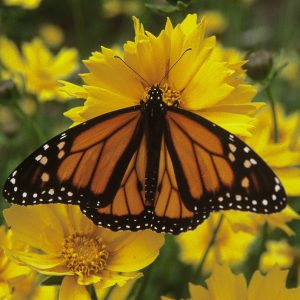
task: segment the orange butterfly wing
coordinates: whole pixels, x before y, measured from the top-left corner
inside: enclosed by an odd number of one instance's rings
[[[110,203],[117,193],[118,187],[121,183],[123,174],[132,158],[133,154],[140,145],[144,129],[141,125],[142,116],[138,106],[117,111],[97,117],[84,123],[72,128],[50,140],[31,155],[10,175],[4,187],[4,196],[14,203],[28,205],[44,203],[55,203],[90,204],[96,207]]]
[[[286,197],[284,189],[276,175],[257,154],[238,138],[215,124],[195,114],[171,107],[167,114],[166,144],[171,155],[177,181],[179,185],[179,191],[187,208],[194,211],[207,211],[227,209],[247,210],[262,213],[274,213],[280,211],[286,204]]]

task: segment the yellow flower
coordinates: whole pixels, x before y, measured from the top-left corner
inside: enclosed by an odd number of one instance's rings
[[[14,206],[4,211],[5,219],[17,238],[32,248],[27,252],[11,249],[8,254],[17,261],[22,263],[43,274],[55,276],[64,276],[60,292],[60,299],[90,299],[85,285],[94,284],[96,289],[100,289],[115,285],[123,285],[129,280],[141,275],[137,271],[152,263],[157,256],[164,241],[163,236],[147,230],[136,233],[120,232],[115,232],[95,226],[91,221],[82,214],[77,206],[72,206],[56,204],[24,207],[20,206]]]
[[[54,47],[61,45],[64,39],[64,34],[61,28],[54,24],[47,23],[42,25],[39,31],[42,38],[49,46]]]
[[[224,14],[217,10],[206,10],[200,15],[205,16],[205,17],[207,21],[207,33],[210,34],[220,34],[224,32],[227,29],[228,23],[224,15]]]
[[[70,110],[65,114],[77,124],[107,112],[138,104],[151,85],[157,84],[166,76],[161,85],[164,92],[164,101],[169,104],[174,103],[174,98],[180,102],[180,107],[198,114],[216,123],[235,134],[247,136],[253,120],[251,116],[261,104],[250,102],[257,91],[252,86],[245,83],[240,73],[236,71],[236,66],[225,60],[220,55],[216,45],[215,37],[205,38],[205,19],[198,23],[196,15],[188,15],[180,24],[174,27],[168,18],[165,28],[157,37],[145,30],[143,26],[138,19],[134,18],[135,40],[127,42],[124,46],[123,59],[149,83],[147,83],[140,78],[122,62],[114,57],[117,53],[113,50],[102,47],[102,52],[94,52],[85,64],[91,73],[81,75],[85,85],[81,87],[65,82],[63,90],[73,97],[86,99],[84,105]],[[193,49],[185,54],[168,74],[169,69],[188,47]]]
[[[190,284],[190,292],[191,296],[190,300],[270,300],[296,300],[300,298],[300,288],[290,289],[286,288],[285,284],[288,273],[288,271],[282,271],[277,267],[273,267],[266,276],[261,275],[259,271],[255,271],[247,288],[246,278],[242,274],[236,275],[233,273],[227,265],[219,266],[221,265],[216,265],[210,278],[206,280],[207,288],[200,286]]]
[[[231,265],[241,263],[246,258],[245,254],[256,237],[251,234],[240,231],[241,232],[234,232],[231,227],[228,221],[225,218],[217,234],[216,240],[208,255],[204,266],[204,270],[207,271],[211,270],[214,264],[218,262],[225,262],[231,264]],[[196,265],[198,265],[202,258],[212,238],[213,232],[216,227],[221,214],[219,213],[214,213],[200,226],[193,231],[183,233],[176,237],[176,239],[181,249],[180,256],[182,261]]]
[[[260,269],[264,271],[271,269],[274,265],[278,265],[280,267],[285,269],[290,268],[294,260],[294,253],[295,255],[293,248],[289,245],[287,241],[283,240],[279,241],[268,241],[266,245],[267,251],[262,254],[260,260]]]
[[[24,276],[21,277],[16,281],[11,298],[6,299],[15,300],[25,299],[36,300],[44,299],[51,300],[57,300],[58,288],[55,286],[39,286],[41,279],[36,272],[32,271]]]
[[[67,98],[66,94],[59,91],[59,84],[56,80],[66,78],[72,74],[77,69],[78,65],[77,57],[78,55],[77,50],[64,48],[55,56],[49,51],[40,39],[36,38],[31,43],[23,43],[22,48],[22,55],[15,44],[11,41],[3,37],[0,40],[0,59],[6,71],[10,75],[6,75],[15,81],[19,85],[23,81],[28,92],[38,96],[40,101],[51,100],[62,100]]]
[[[253,135],[245,140],[247,144],[251,146],[267,163],[273,170],[282,182],[288,195],[293,196],[300,195],[300,169],[295,167],[300,165],[300,150],[293,150],[291,146],[295,142],[295,138],[294,134],[298,127],[298,114],[293,114],[287,117],[279,106],[278,108],[277,113],[279,136],[278,144],[274,142],[274,130],[271,110],[270,108],[266,108],[259,113],[254,124],[256,128],[252,131]]]
[[[40,4],[41,0],[4,0],[4,4],[8,6],[20,6],[25,9],[36,9]]]
[[[1,226],[0,229],[0,299],[22,299],[17,297],[21,295],[27,295],[22,291],[26,290],[28,295],[28,289],[26,285],[24,285],[22,281],[29,276],[31,276],[31,272],[30,268],[18,265],[11,261],[5,253],[5,249],[14,247],[18,249],[24,249],[23,245],[19,243],[14,239],[10,230],[7,233],[4,226]]]
[[[266,223],[272,228],[276,228],[280,229],[290,236],[294,234],[294,231],[286,224],[293,220],[300,220],[300,215],[289,206],[288,206],[279,213],[267,215],[257,214],[249,212],[246,213],[237,211],[229,211],[223,212],[226,218],[230,223],[232,228],[235,232],[242,231],[250,233],[255,235],[259,232],[262,226]]]

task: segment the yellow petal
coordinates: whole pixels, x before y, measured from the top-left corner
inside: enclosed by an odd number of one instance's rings
[[[251,134],[250,132],[253,127],[252,122],[253,122],[253,118],[246,115],[226,112],[215,112],[213,110],[209,111],[205,111],[207,112],[200,111],[196,111],[194,112],[213,122],[222,127],[230,132],[239,136],[250,136]]]
[[[273,170],[280,179],[285,189],[287,194],[290,196],[299,196],[300,194],[300,169],[298,168],[277,168]]]
[[[66,93],[70,96],[77,98],[84,98],[88,96],[88,95],[84,88],[80,86],[67,82],[63,80],[58,80],[59,84],[60,83],[64,85],[61,87],[60,86],[60,90]]]
[[[10,300],[13,293],[13,291],[9,284],[6,282],[0,282],[0,299],[9,300]]]
[[[89,300],[91,299],[89,294],[85,287],[86,286],[79,285],[77,284],[74,276],[65,276],[61,285],[59,295],[59,300],[65,300],[69,299],[76,300]]]
[[[22,46],[23,53],[27,64],[31,67],[34,68],[38,68],[41,66],[39,65],[44,65],[46,64],[51,65],[53,56],[43,43],[41,39],[37,38],[36,38],[30,43],[24,43]]]
[[[285,289],[285,283],[288,271],[280,271],[279,267],[275,266],[266,276],[262,276],[260,272],[258,271],[255,272],[250,282],[248,290],[248,294],[249,300],[278,300],[281,290]]]
[[[62,258],[44,254],[28,253],[21,251],[7,250],[8,255],[14,259],[35,269],[43,270],[46,269],[51,269],[58,266],[62,264]]]
[[[117,91],[126,97],[132,97],[138,101],[144,90],[139,78],[121,61],[115,58],[116,53],[111,50],[106,48],[102,48],[102,53],[99,59],[95,54],[87,61],[85,63],[90,71],[92,73],[82,76],[87,85],[96,86],[100,86],[104,89],[111,91]],[[136,66],[130,65],[134,68]]]
[[[97,294],[102,292],[100,291],[102,290],[115,285],[116,284],[121,287],[130,282],[143,276],[142,275],[141,273],[125,273],[107,272],[103,272],[103,278],[98,283],[94,284],[94,286],[97,290]]]
[[[234,105],[245,104],[256,105],[261,104],[259,105],[264,105],[266,104],[259,102],[261,103],[256,102],[250,103],[250,102],[254,97],[256,95],[257,91],[252,85],[246,84],[240,84],[236,86],[236,87],[228,96],[218,103],[221,105]]]
[[[70,126],[72,127],[78,125],[86,120],[85,118],[81,116],[82,108],[83,107],[75,107],[65,112],[64,115],[65,116],[69,118],[75,122]]]
[[[23,70],[23,62],[19,51],[16,45],[11,41],[4,37],[3,37],[1,38],[0,39],[0,59],[5,68],[6,68],[11,71],[16,72]]]
[[[23,207],[25,206],[11,205],[13,206],[3,211],[7,224],[11,227],[14,232],[14,234],[17,238],[33,247],[49,252],[55,253],[60,250],[64,238],[62,225],[63,226],[57,218],[54,211],[53,212],[50,205],[44,205]],[[54,238],[49,239],[49,237],[56,237]]]
[[[293,248],[289,245],[287,241],[283,240],[279,241],[267,241],[266,248],[268,249],[261,255],[260,260],[260,269],[264,271],[268,270],[274,266],[274,265],[278,265],[281,268],[285,269],[290,268],[294,260],[294,253]]]
[[[68,76],[75,71],[78,67],[78,53],[76,49],[62,49],[55,58],[54,62],[53,63],[49,68],[50,72],[57,78],[63,78]]]
[[[162,234],[155,233],[150,230],[146,230],[135,233],[131,233],[127,240],[123,245],[119,243],[115,245],[112,255],[109,257],[109,261],[107,265],[107,269],[114,271],[121,272],[130,272],[138,270],[143,268],[152,263],[159,254],[159,250],[162,246],[164,242],[164,238]]]
[[[231,272],[230,268],[226,265],[220,266],[221,265],[216,265],[210,278],[206,280],[206,281],[211,299],[218,300],[247,300],[247,284],[245,279],[242,274],[236,275]]]
[[[209,294],[208,290],[207,290],[201,286],[196,285],[189,283],[189,288],[190,296],[191,296],[190,300],[211,300],[211,298]]]
[[[293,220],[298,220],[300,219],[300,215],[289,206],[287,206],[284,210],[279,213],[272,214],[265,216],[260,216],[266,219],[270,226],[275,228],[279,228],[289,235],[293,235],[294,231],[285,223],[287,223]]]
[[[130,280],[127,282],[122,286],[115,286],[112,290],[112,292],[110,289],[102,287],[101,284],[95,284],[94,286],[96,290],[97,296],[99,300],[104,300],[108,293],[109,293],[110,300],[111,299],[122,300],[126,300],[133,286],[136,282],[136,280]],[[141,276],[137,276],[137,278],[139,277]]]

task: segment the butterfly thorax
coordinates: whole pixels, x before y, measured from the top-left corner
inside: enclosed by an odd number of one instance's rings
[[[161,145],[162,139],[162,135],[165,122],[164,122],[167,109],[167,105],[163,101],[163,91],[157,86],[152,86],[148,93],[147,100],[143,105],[142,109],[144,112],[144,122],[146,138],[147,148],[147,164],[145,180],[145,196],[146,202],[149,206],[153,205],[154,199],[157,189],[157,185],[159,162]]]

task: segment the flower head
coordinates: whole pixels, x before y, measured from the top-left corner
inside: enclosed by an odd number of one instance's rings
[[[23,299],[29,297],[29,295],[40,295],[47,290],[47,295],[49,300],[56,298],[49,296],[53,294],[53,288],[43,287],[36,288],[36,283],[37,279],[36,273],[29,268],[25,266],[17,264],[10,259],[6,254],[6,252],[13,248],[19,251],[27,251],[27,246],[17,240],[16,240],[11,230],[6,230],[4,226],[0,226],[0,299],[14,300]],[[32,298],[33,300],[39,298]]]
[[[255,126],[251,137],[246,138],[245,142],[249,145],[262,157],[278,176],[282,182],[288,195],[293,196],[300,195],[300,169],[295,167],[300,165],[300,151],[293,146],[296,144],[295,133],[299,125],[298,122],[298,115],[294,114],[286,116],[282,108],[278,107],[277,111],[278,129],[279,129],[278,136],[278,142],[275,143],[273,126],[272,113],[270,108],[265,108],[258,114],[254,124]]]
[[[59,92],[59,84],[56,80],[66,78],[72,74],[78,67],[77,55],[77,50],[73,49],[63,49],[55,56],[50,52],[39,38],[35,38],[32,42],[22,44],[22,55],[15,44],[6,38],[0,38],[0,58],[5,70],[5,76],[14,80],[20,86],[23,79],[27,91],[32,94],[37,95],[40,101],[51,100],[62,100],[67,98],[65,93]]]
[[[202,300],[263,300],[270,299],[274,300],[297,299],[300,297],[300,288],[290,289],[286,289],[285,282],[289,271],[281,271],[278,267],[274,267],[264,276],[257,270],[252,277],[248,286],[245,278],[242,274],[236,275],[233,273],[227,265],[219,266],[221,265],[216,265],[210,278],[206,280],[207,289],[196,285],[190,284],[190,288],[191,300],[201,299]]]
[[[205,17],[207,21],[207,33],[210,34],[219,34],[223,33],[226,29],[228,25],[227,19],[226,18],[222,12],[217,10],[206,10],[200,15],[205,16]]]
[[[233,231],[228,221],[225,218],[217,234],[215,242],[209,253],[204,266],[204,271],[210,271],[216,262],[225,262],[232,265],[241,263],[246,258],[245,254],[249,248],[251,244],[255,239],[254,235],[242,231],[236,232]],[[213,233],[216,227],[221,214],[219,213],[215,213],[199,227],[192,231],[179,235],[176,239],[181,249],[180,256],[183,262],[194,264],[199,264],[199,262],[203,256],[212,238]]]
[[[260,262],[260,266],[261,270],[265,271],[271,269],[274,265],[278,265],[280,267],[285,269],[290,268],[294,260],[294,256],[295,252],[291,246],[290,246],[286,240],[277,241],[271,240],[266,243],[266,251],[261,255]]]
[[[122,285],[129,280],[141,275],[135,272],[149,264],[156,258],[163,243],[163,236],[149,231],[143,231],[136,233],[120,232],[116,233],[106,229],[97,227],[81,213],[78,207],[57,204],[53,205],[28,207],[14,206],[4,211],[5,217],[15,236],[31,248],[28,252],[13,249],[8,252],[15,260],[43,274],[55,276],[65,276],[60,291],[60,298],[65,299],[76,299],[74,295],[82,295],[77,299],[87,299],[87,291],[84,286],[92,283],[97,290],[117,284]]]
[[[64,33],[61,28],[54,24],[48,23],[46,23],[41,26],[39,31],[42,38],[48,45],[52,47],[56,47],[60,45],[63,42],[64,38]]]
[[[245,83],[241,66],[243,62],[233,64],[220,54],[214,37],[205,38],[205,19],[198,23],[196,15],[188,15],[181,23],[174,27],[168,18],[164,31],[163,29],[157,37],[144,29],[143,25],[134,17],[135,41],[129,41],[124,45],[123,60],[145,79],[143,80],[115,56],[120,54],[113,50],[102,47],[102,52],[95,51],[90,58],[84,62],[90,72],[81,76],[85,85],[81,87],[65,82],[63,90],[73,97],[86,99],[84,106],[72,109],[65,114],[77,124],[104,113],[122,108],[139,104],[150,86],[158,84],[162,81],[161,86],[164,92],[164,101],[169,104],[173,103],[176,98],[181,108],[192,111],[205,117],[236,134],[247,136],[251,127],[252,115],[261,104],[250,102],[257,91],[250,85]],[[178,63],[173,65],[188,48],[193,49],[185,53]]]
[[[237,211],[232,211],[232,210],[224,212],[223,213],[231,225],[232,229],[236,232],[242,231],[247,232],[253,234],[257,234],[265,223],[266,223],[273,229],[277,228],[281,230],[290,236],[295,234],[291,227],[289,227],[287,223],[293,220],[300,220],[300,215],[289,206],[288,206],[279,213],[267,215],[257,214],[249,212],[245,213]]]

